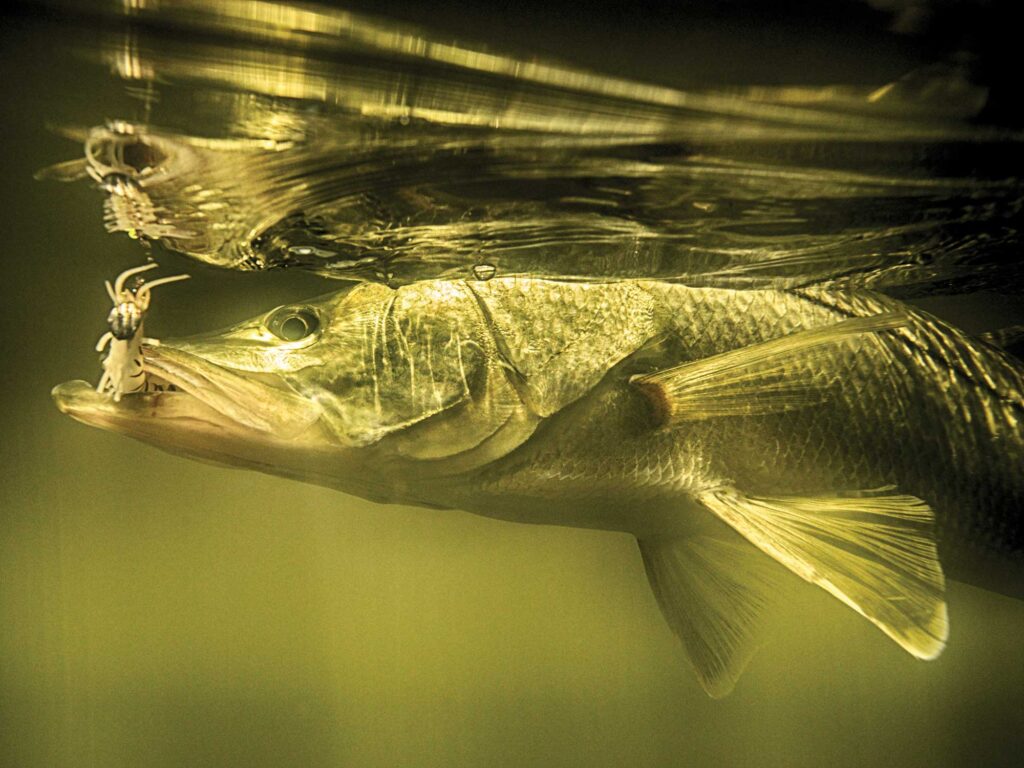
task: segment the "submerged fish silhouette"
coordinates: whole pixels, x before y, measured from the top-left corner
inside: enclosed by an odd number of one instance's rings
[[[1024,495],[1024,371],[1011,357],[895,300],[873,294],[697,288],[649,280],[582,282],[496,277],[486,281],[429,281],[394,289],[368,282],[301,305],[283,307],[224,331],[144,348],[144,369],[177,391],[131,394],[115,402],[84,382],[67,382],[53,390],[58,407],[80,421],[123,433],[176,453],[335,487],[373,500],[459,509],[506,520],[627,531],[635,535],[657,600],[708,693],[719,697],[731,690],[757,641],[759,619],[784,568],[832,593],[918,658],[934,658],[948,637],[944,574],[1019,595],[1024,535],[1020,512]]]

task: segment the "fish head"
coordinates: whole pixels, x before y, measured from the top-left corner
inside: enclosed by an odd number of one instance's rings
[[[170,451],[224,464],[247,467],[336,487],[376,500],[410,500],[406,487],[413,478],[468,467],[467,455],[494,456],[493,436],[524,412],[497,355],[473,293],[462,281],[433,281],[394,290],[378,284],[363,284],[310,301],[283,306],[222,331],[142,347],[143,369],[158,391],[125,394],[118,402],[81,381],[60,384],[52,393],[60,410],[85,423],[125,434]],[[520,427],[504,442],[510,446],[529,433]]]

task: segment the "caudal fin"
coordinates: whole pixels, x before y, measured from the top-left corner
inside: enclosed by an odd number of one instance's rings
[[[698,497],[705,506],[745,538],[734,541],[704,535],[678,538],[642,538],[639,543],[648,578],[666,621],[679,638],[703,688],[715,699],[730,693],[759,643],[766,614],[786,574],[773,561],[830,593],[865,617],[912,655],[922,659],[935,658],[943,650],[948,632],[944,574],[938,560],[931,509],[920,498],[883,491],[819,497],[748,497],[730,488],[713,488]]]
[[[863,493],[831,496],[747,496],[733,489],[715,488],[699,495],[704,505],[768,555],[805,580],[818,585],[864,616],[915,657],[932,660],[943,650],[948,633],[947,609],[944,596],[945,579],[938,557],[932,510],[920,498],[892,493]]]

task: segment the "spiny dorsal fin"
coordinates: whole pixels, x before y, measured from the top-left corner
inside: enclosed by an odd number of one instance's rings
[[[968,60],[956,57],[947,61],[932,63],[910,71],[899,78],[871,92],[866,99],[872,106],[890,114],[911,118],[965,119],[976,116],[988,102],[989,88],[974,81]],[[895,24],[905,24],[909,21],[909,16]]]
[[[757,647],[765,608],[771,600],[777,580],[772,563],[754,548],[741,541],[731,542],[704,536],[690,538],[642,539],[638,542],[649,581],[665,619],[682,644],[702,686],[711,697],[718,698],[727,695],[733,688]]]
[[[825,378],[813,378],[810,372],[814,367],[806,365],[807,356],[824,346],[857,336],[901,327],[909,321],[909,316],[901,311],[872,316],[852,318],[821,328],[810,329],[691,362],[667,370],[632,377],[630,381],[648,395],[668,425],[691,420],[731,416],[774,413],[801,408],[820,402],[824,396]],[[801,358],[802,365],[794,365],[794,358]]]
[[[943,649],[949,631],[944,592],[945,580],[938,558],[934,532],[934,516],[928,505],[914,496],[866,492],[858,496],[806,497],[747,497],[729,488],[716,488],[699,495],[701,502],[751,542],[808,582],[818,585],[869,619],[911,654],[922,659],[936,658]]]

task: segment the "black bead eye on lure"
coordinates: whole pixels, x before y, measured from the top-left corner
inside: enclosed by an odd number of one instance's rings
[[[183,274],[162,278],[148,283],[138,278],[129,286],[128,279],[159,266],[155,262],[121,272],[112,284],[105,280],[106,290],[114,305],[107,317],[109,330],[101,336],[96,345],[96,351],[103,352],[107,348],[107,353],[102,363],[103,373],[96,390],[101,393],[110,393],[116,403],[125,394],[147,390],[147,378],[143,369],[142,344],[157,345],[157,340],[143,338],[143,320],[151,300],[151,290],[158,285],[189,279],[189,275]]]

